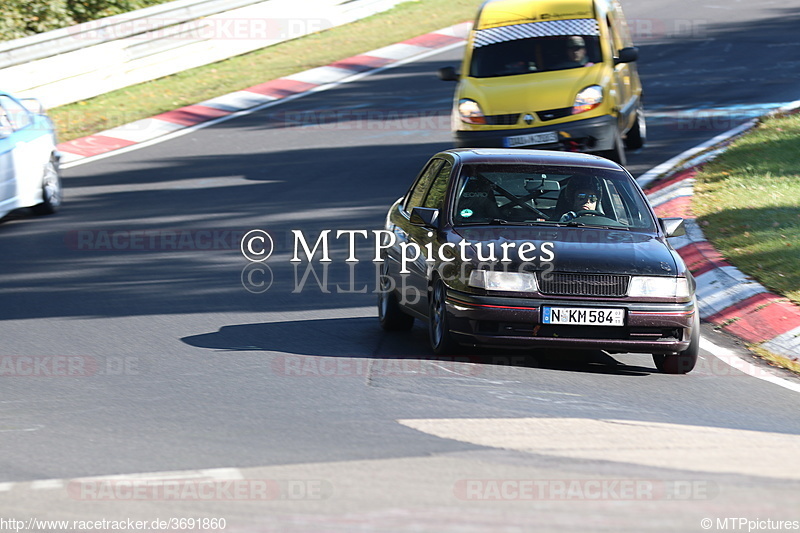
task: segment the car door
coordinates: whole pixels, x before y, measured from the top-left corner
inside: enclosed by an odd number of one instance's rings
[[[50,156],[52,141],[49,128],[37,127],[32,113],[21,103],[8,95],[0,95],[0,102],[13,129],[13,155],[15,184],[18,207],[31,205],[31,201],[41,187],[41,183],[45,166]]]
[[[0,217],[8,213],[10,210],[15,208],[16,188],[14,177],[14,129],[2,104],[2,100],[0,100]]]
[[[400,270],[405,263],[406,273],[400,273],[398,286],[402,304],[424,314],[427,314],[427,267],[423,250],[416,259],[404,262],[403,253],[408,257],[414,256],[413,251],[423,245],[425,236],[429,229],[415,226],[410,223],[410,214],[414,207],[422,207],[427,194],[434,179],[444,163],[442,158],[433,158],[426,166],[400,206],[400,222],[395,229],[395,235],[396,241],[390,253],[394,262],[400,264]]]
[[[429,249],[437,255],[440,245],[437,232],[429,228],[417,226],[411,226],[409,233],[409,241],[414,243],[421,251],[419,259],[410,270],[409,283],[415,293],[423,296],[417,304],[419,312],[428,313],[428,283],[431,278],[431,271],[436,263],[429,255]],[[453,166],[450,161],[444,160],[442,164],[436,166],[434,175],[425,189],[424,194],[418,205],[409,205],[409,216],[413,207],[421,207],[439,209],[440,217],[444,217],[444,202],[449,183],[450,176]],[[440,224],[444,219],[440,218]]]

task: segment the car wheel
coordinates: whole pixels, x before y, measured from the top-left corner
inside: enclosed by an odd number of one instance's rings
[[[681,352],[673,354],[654,354],[653,359],[657,369],[666,374],[685,374],[691,371],[695,367],[699,354],[700,328],[700,323],[699,316],[696,311],[692,328],[690,344],[687,349]]]
[[[643,107],[640,103],[636,111],[636,118],[634,124],[627,134],[625,140],[625,145],[627,149],[633,150],[642,148],[646,142],[646,124]]]
[[[616,132],[613,146],[611,150],[597,152],[597,155],[604,157],[621,165],[626,165],[626,157],[622,141],[619,133]]]
[[[60,173],[58,162],[55,156],[52,156],[45,167],[42,179],[42,193],[43,199],[42,203],[35,205],[33,208],[34,213],[40,215],[46,215],[55,213],[61,205],[62,197],[62,191]]]
[[[446,288],[444,284],[440,279],[436,279],[433,286],[430,302],[429,317],[429,335],[431,347],[434,353],[438,355],[447,355],[453,353],[458,345],[453,339],[449,330],[449,322],[446,305]]]
[[[414,317],[410,316],[403,312],[397,299],[396,292],[391,289],[391,280],[384,264],[381,269],[380,280],[380,286],[378,294],[378,306],[379,320],[382,328],[387,331],[405,331],[409,330],[413,327]]]

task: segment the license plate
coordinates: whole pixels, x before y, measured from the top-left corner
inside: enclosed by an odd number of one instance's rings
[[[506,137],[504,140],[505,146],[511,148],[520,146],[524,146],[540,144],[552,144],[558,142],[558,136],[557,132],[544,132],[540,133],[536,133]]]
[[[542,307],[542,323],[547,324],[582,325],[603,326],[624,326],[624,309],[575,308],[564,307]]]

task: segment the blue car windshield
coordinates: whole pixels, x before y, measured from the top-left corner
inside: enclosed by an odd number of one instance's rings
[[[560,225],[586,225],[655,232],[655,221],[639,187],[627,173],[620,171],[579,167],[551,167],[532,165],[494,164],[465,164],[462,168],[456,184],[453,223],[459,225],[527,224]]]

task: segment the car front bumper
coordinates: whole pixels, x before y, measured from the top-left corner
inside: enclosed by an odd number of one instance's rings
[[[491,347],[600,349],[612,352],[657,353],[671,353],[683,351],[689,346],[694,314],[697,310],[694,302],[682,303],[646,303],[603,300],[547,299],[479,296],[448,290],[447,305],[451,335],[461,344]],[[597,326],[551,325],[542,323],[540,313],[542,306],[554,306],[591,308],[625,308],[625,326]]]
[[[540,126],[530,128],[477,131],[471,131],[459,130],[454,132],[456,148],[507,148],[506,138],[522,135],[551,132],[557,132],[560,140],[556,143],[519,146],[524,149],[548,149],[597,152],[611,150],[617,135],[617,119],[609,115],[557,124]]]

